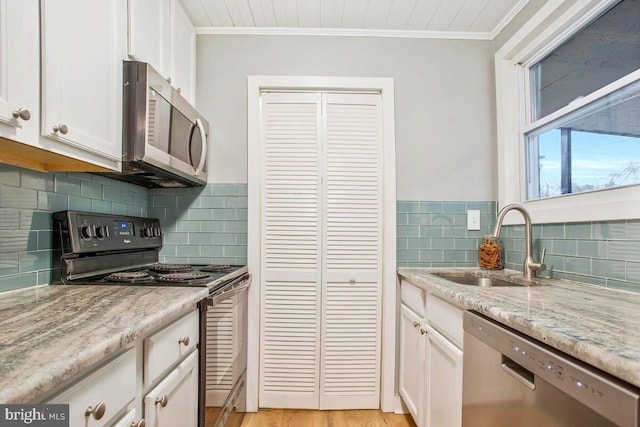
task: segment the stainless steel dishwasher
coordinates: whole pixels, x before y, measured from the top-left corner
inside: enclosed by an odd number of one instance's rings
[[[518,427],[592,426],[603,427],[610,426],[639,427],[639,413],[640,390],[611,376],[494,321],[472,312],[465,312],[463,318],[464,334],[463,385],[463,426]]]

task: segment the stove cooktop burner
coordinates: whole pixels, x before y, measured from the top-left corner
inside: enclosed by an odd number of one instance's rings
[[[227,265],[221,264],[211,264],[213,265],[208,265],[201,268],[200,267],[200,271],[209,272],[221,272],[227,270],[228,270],[233,266],[226,264]]]
[[[138,271],[136,272],[119,272],[113,273],[106,277],[105,276],[105,280],[112,282],[123,282],[132,283],[138,281],[145,280],[151,277],[147,272],[143,271]]]
[[[157,280],[164,282],[171,282],[178,283],[187,282],[209,278],[209,275],[205,273],[193,272],[180,272],[176,273],[164,274],[158,276]]]
[[[158,263],[149,268],[150,270],[163,273],[171,273],[190,270],[193,267],[189,264],[174,264],[162,263]]]

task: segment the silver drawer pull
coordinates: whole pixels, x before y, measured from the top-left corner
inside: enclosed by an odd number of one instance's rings
[[[178,341],[179,344],[185,344],[183,345],[188,346],[190,341],[189,337],[182,337],[184,338],[180,338]]]
[[[85,411],[85,417],[94,416],[92,417],[96,420],[100,420],[104,415],[106,411],[106,404],[103,402],[99,402],[95,407],[91,406],[87,407]]]
[[[18,118],[23,120],[26,121],[30,120],[31,116],[31,114],[29,110],[24,108],[20,108],[17,110],[12,112],[12,114],[13,118],[18,119]]]
[[[132,423],[131,421],[130,427],[145,427],[146,425],[145,421],[146,420],[142,419],[137,422],[133,421]]]
[[[419,328],[420,323],[418,321],[414,321],[413,324],[413,326],[417,328],[418,326]]]
[[[56,133],[58,133],[58,132],[64,135],[66,135],[68,132],[68,127],[66,124],[62,123],[59,124],[53,127],[53,131]]]
[[[155,399],[155,404],[158,405],[158,404],[162,407],[166,407],[166,406],[168,403],[168,397],[165,395],[162,396]]]
[[[426,329],[422,328],[420,330],[421,335],[424,335],[428,333],[428,331]]]

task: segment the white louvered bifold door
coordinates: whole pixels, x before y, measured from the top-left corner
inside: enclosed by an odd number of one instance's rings
[[[379,408],[381,261],[381,180],[382,176],[380,94],[298,93],[263,93],[261,99],[261,166],[262,170],[261,243],[262,308],[261,314],[260,387],[259,406],[309,409]]]
[[[262,261],[261,359],[259,403],[261,407],[317,408],[319,396],[319,370],[321,282],[321,209],[320,102],[320,94],[296,93],[264,93],[261,100],[262,152],[262,239],[261,243]]]
[[[380,94],[326,94],[323,99],[324,187],[324,222],[323,301],[320,409],[379,408],[380,315],[382,242],[381,193],[382,184]]]

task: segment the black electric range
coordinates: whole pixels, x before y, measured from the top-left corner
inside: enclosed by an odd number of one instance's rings
[[[53,264],[54,268],[52,284],[98,285],[178,286],[206,286],[212,291],[248,273],[246,265],[222,265],[218,264],[202,265],[160,263],[158,253],[162,245],[162,233],[159,220],[154,218],[101,214],[73,211],[62,211],[53,214]]]

